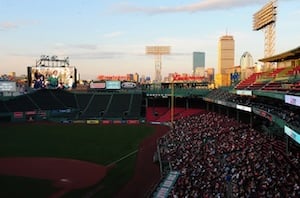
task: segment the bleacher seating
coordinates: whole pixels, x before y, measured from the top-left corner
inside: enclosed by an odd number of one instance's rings
[[[29,111],[39,109],[39,107],[35,105],[34,104],[29,98],[28,95],[22,95],[11,99],[6,102],[6,106],[9,112],[25,111]]]
[[[264,81],[260,81],[262,82],[255,82],[249,86],[248,85],[248,89],[253,90],[258,90],[264,87],[268,82]]]
[[[6,105],[4,101],[0,100],[0,111],[1,113],[5,113],[9,112],[9,110]]]
[[[171,112],[170,108],[166,107],[158,107],[152,108],[154,107],[148,107],[146,117],[147,121],[152,122],[158,121],[156,122],[169,122],[171,119]],[[203,112],[203,110],[199,108],[192,108],[188,109],[181,107],[176,107],[174,108],[174,112],[173,119],[176,120],[181,119],[181,118],[189,116],[199,114],[197,113]]]
[[[132,99],[129,111],[126,117],[126,118],[131,119],[138,119],[140,117],[141,113],[141,107],[143,98],[141,94],[133,94],[132,97]]]
[[[236,90],[254,90],[275,91],[296,92],[300,92],[300,87],[298,83],[300,80],[299,76],[300,74],[300,66],[295,66],[297,67],[284,67],[271,70],[272,71],[258,73],[254,73],[249,77],[238,84],[235,87]]]
[[[66,108],[62,102],[58,100],[52,92],[52,90],[44,89],[41,90],[38,90],[32,93],[27,95],[34,104],[40,110],[45,110],[62,109],[66,109]]]
[[[83,112],[87,107],[87,106],[89,103],[91,99],[91,97],[92,95],[88,93],[83,93],[81,94],[76,94],[75,96],[75,100],[76,98],[78,105],[79,110],[80,108],[80,112]]]
[[[103,116],[104,112],[105,111],[109,101],[111,97],[111,95],[109,94],[104,94],[102,95],[94,95],[94,96],[91,100],[84,112],[82,113],[81,117],[84,118],[98,118],[102,116]]]
[[[174,107],[173,114],[173,119],[175,120],[181,117],[182,113],[187,109],[184,108],[176,107],[175,109]],[[166,113],[159,117],[158,121],[163,122],[167,122],[171,120],[171,109],[169,109]]]
[[[0,103],[0,113],[4,113],[8,114],[14,112],[35,112],[49,110],[52,116],[67,118],[94,119],[139,119],[145,116],[145,110],[142,112],[142,104],[144,99],[142,93],[99,93],[95,92],[91,93],[74,93],[63,90],[54,90],[40,89],[42,90],[37,90],[31,93],[11,98],[5,101],[1,100]]]
[[[300,80],[294,83],[293,84],[291,87],[290,91],[293,92],[300,92]]]
[[[297,66],[292,68],[290,68],[292,69],[288,71],[287,74],[291,76],[298,75],[300,74],[300,65]]]
[[[108,105],[108,107],[103,117],[107,119],[114,118],[123,118],[127,116],[129,111],[130,106],[130,102],[132,95],[133,94],[113,94],[110,102]]]
[[[262,89],[263,90],[267,90],[276,91],[281,89],[282,87],[282,83],[280,82],[270,82],[266,84]]]
[[[53,94],[55,94],[55,97],[64,104],[65,107],[76,109],[78,108],[78,105],[76,101],[75,96],[74,94],[68,91],[57,89],[59,90],[53,90]]]
[[[250,86],[263,74],[259,72],[260,73],[254,73],[246,79],[240,82],[235,88],[238,89],[249,89],[249,85]]]
[[[158,121],[160,117],[168,112],[169,108],[167,107],[148,107],[146,111],[146,117],[147,121]]]
[[[181,172],[180,176],[170,190],[169,197],[183,197],[187,195],[194,197],[299,197],[300,190],[299,185],[299,148],[293,152],[287,153],[285,141],[276,137],[268,136],[260,131],[252,128],[248,124],[241,123],[222,115],[211,112],[176,120],[173,128],[170,133],[164,136],[158,141],[161,163],[166,164],[171,170]]]
[[[265,73],[265,75],[266,73],[265,78],[276,78],[279,73],[286,69],[285,67],[280,67],[282,68],[277,68]]]

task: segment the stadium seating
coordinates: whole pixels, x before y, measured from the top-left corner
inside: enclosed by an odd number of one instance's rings
[[[132,94],[113,94],[111,99],[105,112],[104,113],[103,117],[106,119],[119,118],[123,118],[127,116],[129,111],[131,98],[133,97]]]
[[[81,117],[82,118],[100,118],[104,113],[107,107],[109,101],[111,97],[111,95],[109,94],[104,94],[102,95],[93,95],[93,98],[91,95],[91,99],[90,101],[86,107],[83,111]]]
[[[22,95],[11,99],[6,102],[6,106],[9,111],[9,112],[26,111],[30,111],[39,109],[39,107],[33,103],[30,99],[29,95]]]
[[[141,107],[143,98],[141,94],[133,94],[132,97],[127,115],[125,117],[128,119],[139,119],[141,115]]]
[[[78,107],[81,113],[85,111],[85,110],[88,106],[88,105],[91,100],[91,94],[87,93],[82,93],[80,94],[75,94],[75,99],[78,105]]]
[[[9,108],[8,110],[6,103],[4,101],[0,100],[0,111],[1,113],[5,113],[9,112]]]
[[[300,80],[294,83],[293,84],[291,87],[291,91],[294,92],[300,92]]]
[[[192,197],[297,197],[300,192],[299,158],[300,154],[299,149],[289,153],[285,152],[286,145],[283,141],[274,137],[268,136],[256,130],[251,128],[246,124],[240,123],[223,115],[217,114],[213,112],[209,112],[198,115],[184,118],[175,122],[174,128],[170,133],[159,140],[159,150],[162,163],[171,166],[171,170],[180,172],[180,175],[176,182],[170,190],[169,197],[185,197],[185,195]]]
[[[68,91],[57,89],[59,90],[54,90],[52,91],[55,96],[66,108],[70,108],[77,109],[78,107],[77,100],[76,102],[75,94],[72,93]]]
[[[31,94],[28,94],[28,96],[33,103],[37,106],[39,110],[47,110],[60,109],[64,109],[66,108],[62,102],[58,100],[52,92],[52,90],[44,89],[40,89],[42,90],[38,90]]]
[[[259,72],[260,73],[254,73],[246,79],[237,84],[238,85],[234,88],[239,89],[249,89],[249,85],[250,86],[263,74]]]
[[[271,82],[267,83],[262,89],[263,90],[269,91],[267,90],[275,91],[280,90],[282,87],[282,83],[280,82]]]
[[[153,121],[158,121],[161,116],[165,114],[169,111],[169,108],[167,107],[148,107],[146,113],[146,120],[150,122]]]
[[[300,91],[298,82],[300,81],[299,77],[300,71],[300,66],[295,66],[297,67],[285,67],[274,69],[270,71],[266,72],[255,73],[251,75],[251,76],[237,84],[235,87],[236,90],[256,90],[273,91],[296,92]]]
[[[286,73],[291,76],[298,75],[300,74],[300,65],[299,65],[295,67],[294,67],[290,70]]]

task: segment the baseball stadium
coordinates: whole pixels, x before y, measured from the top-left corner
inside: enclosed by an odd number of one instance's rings
[[[299,184],[299,148],[300,138],[299,131],[300,125],[299,118],[300,52],[299,47],[261,60],[269,62],[275,62],[279,65],[293,64],[287,67],[281,67],[251,74],[249,77],[232,85],[211,89],[208,82],[187,81],[178,75],[174,76],[172,82],[166,83],[145,85],[132,82],[109,80],[90,83],[86,89],[76,89],[76,85],[71,89],[34,88],[34,80],[27,82],[32,88],[25,94],[14,96],[3,96],[0,104],[1,136],[0,167],[1,197],[78,197],[167,197],[173,195],[182,197],[187,194],[197,197],[220,197],[245,195],[263,197],[297,197],[300,191]],[[37,69],[46,70],[61,70],[65,76],[71,75],[76,76],[76,68],[42,67],[28,67],[28,79],[32,78]],[[10,81],[2,81],[2,87],[13,89],[16,85]]]
[[[165,198],[199,197],[208,198],[275,197],[300,198],[300,46],[278,54],[269,53],[273,42],[267,39],[265,54],[260,60],[265,66],[259,71],[255,68],[220,64],[219,73],[214,76],[195,76],[183,75],[173,72],[168,81],[161,78],[161,65],[155,65],[155,80],[142,82],[126,76],[98,76],[97,80],[81,83],[76,66],[69,65],[69,60],[42,55],[35,65],[27,66],[27,75],[24,81],[18,81],[14,79],[0,79],[0,197],[7,198],[23,197],[74,198],[118,197]],[[265,7],[254,15],[254,30],[260,30],[276,22],[258,17],[274,7],[270,8]],[[170,53],[170,46],[148,46],[145,53],[158,56]],[[228,53],[230,36],[226,35],[223,39],[223,47],[227,50],[224,56],[220,48],[220,61],[228,60]]]

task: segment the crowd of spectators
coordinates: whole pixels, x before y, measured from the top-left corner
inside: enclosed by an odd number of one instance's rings
[[[283,120],[290,125],[291,125],[299,129],[300,129],[300,107],[288,104],[278,99],[272,99],[264,97],[258,97],[239,95],[228,92],[228,90],[218,89],[213,91],[206,97],[225,101],[233,103],[257,108],[265,111],[278,117]]]
[[[238,122],[228,117],[211,112],[205,113],[184,118],[175,121],[171,132],[159,140],[160,155],[163,162],[168,162],[172,170],[180,171],[180,175],[169,195],[169,197],[177,198],[200,197],[208,198],[213,197],[276,197],[300,197],[300,155],[300,151],[287,153],[278,146],[282,141],[273,137],[267,136],[246,124]]]

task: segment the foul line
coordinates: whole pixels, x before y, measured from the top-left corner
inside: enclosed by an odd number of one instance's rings
[[[138,150],[136,150],[128,154],[113,162],[107,165],[108,166],[112,166],[110,165],[116,164],[121,161],[125,159],[138,152]]]
[[[85,198],[90,198],[98,192],[103,186],[101,184],[99,185],[94,189],[88,192],[84,197]],[[113,162],[105,166],[107,167],[111,166],[125,159],[134,154],[138,152],[138,150],[136,150],[128,154]]]

